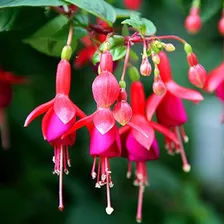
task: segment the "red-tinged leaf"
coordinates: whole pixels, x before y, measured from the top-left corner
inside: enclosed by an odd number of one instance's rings
[[[56,114],[63,123],[66,124],[76,116],[76,109],[74,105],[68,97],[64,95],[60,94],[58,94],[55,99],[54,108],[54,110]]]
[[[167,54],[165,52],[161,51],[159,54],[160,59],[160,63],[158,65],[158,70],[159,68],[161,78],[164,83],[168,82],[172,80],[172,75],[171,71],[170,64]]]
[[[224,63],[222,63],[222,64],[213,70],[209,73],[204,86],[203,88],[205,91],[212,92],[218,87],[221,83],[222,82],[224,81]]]
[[[145,99],[144,88],[141,82],[140,81],[136,81],[131,84],[130,96],[131,98],[131,105],[133,113],[134,114],[139,114],[144,116],[145,114]]]
[[[131,128],[131,127],[127,125],[125,126],[124,126],[120,128],[119,129],[119,135],[122,135],[128,132]]]
[[[149,121],[149,125],[156,130],[160,132],[166,137],[167,137],[171,140],[176,144],[178,145],[180,144],[175,134],[167,128],[155,122],[151,121]]]
[[[155,134],[153,128],[149,125],[147,121],[143,116],[139,115],[132,117],[132,124],[133,122],[136,126],[141,127],[142,131],[146,134],[142,134],[140,131],[133,128],[132,131],[132,133],[134,137],[136,140],[137,141],[148,150],[149,150],[152,144],[153,140],[155,136]],[[147,134],[147,138],[146,136]]]
[[[110,108],[106,108],[102,109],[99,109],[96,113],[93,119],[94,124],[98,131],[103,135],[109,131],[115,124],[115,119],[114,119],[112,111],[111,112]]]
[[[63,139],[70,134],[81,128],[85,126],[87,126],[87,128],[91,129],[89,128],[93,128],[88,124],[93,120],[94,115],[95,117],[96,112],[79,120],[70,128],[70,130],[65,133],[62,137],[62,139]]]
[[[27,127],[29,124],[31,122],[37,117],[44,113],[49,109],[51,108],[55,100],[55,99],[52,100],[46,103],[39,106],[32,111],[27,117],[24,124],[24,127]]]
[[[43,118],[42,121],[42,132],[44,140],[48,139],[47,138],[46,135],[47,137],[46,133],[47,135],[47,130],[49,119],[52,115],[53,113],[53,108],[50,108],[46,113]]]
[[[149,122],[151,120],[157,108],[164,97],[166,93],[165,93],[161,96],[159,96],[155,94],[151,94],[148,98],[146,102],[146,116]]]
[[[167,92],[168,91],[175,96],[179,98],[189,100],[195,103],[200,103],[198,102],[204,99],[204,98],[201,93],[195,90],[183,87],[179,85],[173,81],[172,80],[166,83]]]

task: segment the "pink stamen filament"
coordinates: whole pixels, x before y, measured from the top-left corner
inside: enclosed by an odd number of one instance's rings
[[[141,184],[140,183],[139,189],[138,204],[137,210],[136,221],[139,223],[141,223],[142,219],[142,206],[143,202],[144,186]]]
[[[97,175],[95,171],[96,163],[96,156],[94,156],[94,159],[92,168],[91,173],[92,179],[95,179]]]
[[[60,164],[59,179],[59,204],[58,208],[61,212],[62,211],[64,207],[63,202],[63,191],[62,193],[63,189],[63,147],[62,144],[59,150],[60,150]]]
[[[181,135],[185,143],[187,143],[189,140],[188,136],[186,134],[183,126],[180,126]]]
[[[110,175],[111,171],[109,169],[109,163],[108,158],[104,158],[105,166],[106,176],[106,180],[107,196],[107,202],[106,213],[110,215],[114,210],[111,205],[110,192]]]
[[[128,179],[131,177],[132,173],[132,162],[130,161],[128,161],[128,168],[127,175],[126,175]]]
[[[101,161],[99,158],[98,162],[98,166],[97,177],[97,182],[95,186],[96,188],[100,188],[101,187],[100,184],[101,170]]]
[[[190,170],[190,166],[187,160],[183,145],[181,138],[179,129],[177,128],[179,127],[175,127],[175,131],[177,138],[178,139],[180,144],[179,149],[182,160],[183,166],[184,171],[188,172]]]

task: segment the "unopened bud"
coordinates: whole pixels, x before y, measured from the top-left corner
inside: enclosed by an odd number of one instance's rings
[[[163,80],[157,80],[159,81],[154,81],[153,85],[152,89],[153,87],[153,91],[156,95],[160,96],[163,95],[166,90],[166,88],[163,82],[161,81]]]
[[[149,62],[147,57],[143,57],[142,62],[140,68],[140,73],[144,76],[149,76],[151,74],[152,68],[150,63]]]
[[[190,67],[188,73],[188,77],[190,82],[195,86],[199,88],[203,88],[203,87],[205,83],[207,74],[206,71],[202,65],[198,64],[194,66],[192,66]]]
[[[187,17],[185,21],[185,27],[187,31],[191,34],[195,34],[199,32],[201,28],[202,24],[200,15],[199,14],[199,8],[192,8],[189,15]]]
[[[167,45],[166,43],[164,47],[166,51],[170,52],[175,51],[175,46],[173,44],[169,43]]]
[[[153,63],[155,64],[159,64],[160,62],[160,58],[158,54],[153,54],[152,59]]]
[[[114,107],[113,112],[114,117],[116,121],[120,124],[124,126],[125,125],[129,122],[132,117],[132,110],[131,106],[126,102],[128,101],[122,100],[121,102],[117,102]]]
[[[184,46],[184,51],[185,49],[186,54],[192,53],[192,48],[190,44],[186,43]]]

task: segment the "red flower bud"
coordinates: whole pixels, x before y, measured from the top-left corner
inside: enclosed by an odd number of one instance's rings
[[[112,54],[108,51],[106,51],[101,54],[100,63],[100,67],[102,73],[104,71],[113,72],[113,61]]]
[[[162,78],[156,77],[155,78],[155,79],[153,83],[153,87],[151,88],[153,88],[153,92],[157,95],[159,96],[163,95],[166,90],[166,89],[165,85],[161,79]]]
[[[7,107],[10,103],[12,99],[12,89],[10,84],[4,82],[0,82],[0,108],[3,108]]]
[[[196,34],[201,28],[202,24],[201,19],[199,15],[199,8],[192,8],[189,15],[187,17],[185,21],[185,27],[189,33],[194,34]]]
[[[144,76],[149,76],[151,74],[152,68],[150,63],[149,62],[147,57],[144,57],[142,60],[142,62],[140,68],[140,73]]]
[[[218,31],[219,29],[220,34],[224,36],[224,17],[223,17],[219,20],[218,25]]]
[[[192,66],[190,67],[188,73],[188,77],[190,82],[195,86],[199,88],[203,88],[204,84],[206,80],[206,71],[202,65],[198,64],[194,66]]]
[[[120,124],[124,126],[125,125],[129,122],[132,117],[132,110],[131,106],[126,102],[128,101],[122,100],[121,102],[117,102],[114,107],[113,111],[113,115],[116,121]]]
[[[107,71],[103,71],[101,74],[96,77],[92,84],[92,89],[94,100],[96,101],[97,105],[103,108],[110,107],[117,99],[120,91],[120,87],[116,79],[113,74]]]
[[[134,10],[138,10],[140,8],[142,0],[124,0],[124,4],[127,9]]]
[[[196,55],[194,53],[190,53],[187,55],[187,59],[190,66],[194,66],[198,64],[198,61]]]

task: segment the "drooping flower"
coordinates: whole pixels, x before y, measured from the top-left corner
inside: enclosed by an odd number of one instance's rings
[[[27,82],[28,81],[27,78],[19,76],[17,76],[10,72],[7,72],[0,68],[0,130],[1,134],[2,146],[3,149],[7,149],[10,147],[10,143],[8,129],[7,120],[5,110],[10,104],[12,100],[12,85],[17,84],[23,84]]]
[[[158,122],[162,125],[174,131],[180,143],[179,146],[174,143],[165,137],[166,142],[166,146],[169,153],[172,154],[175,152],[180,152],[183,163],[183,168],[187,173],[190,169],[190,165],[189,165],[184,151],[181,136],[185,142],[188,142],[188,138],[185,133],[183,126],[187,121],[187,115],[183,103],[181,99],[185,99],[197,103],[202,100],[203,100],[203,96],[198,92],[194,90],[182,87],[172,80],[171,68],[170,67],[169,60],[167,56],[164,52],[159,52],[160,59],[160,63],[158,66],[163,83],[164,82],[166,89],[165,93],[161,97],[154,94],[149,97],[147,101],[147,107],[146,105],[147,114],[147,118],[150,120],[156,109],[156,114]]]
[[[127,126],[120,128],[119,132],[121,136],[122,144],[122,156],[128,158],[129,162],[127,176],[129,179],[131,175],[131,163],[134,162],[136,163],[136,178],[134,184],[139,187],[139,196],[138,203],[137,214],[136,218],[137,222],[141,222],[142,218],[142,209],[143,195],[144,189],[148,184],[148,176],[146,166],[146,162],[152,160],[158,159],[159,155],[159,150],[157,142],[155,138],[155,130],[159,131],[172,141],[174,141],[177,146],[179,143],[174,133],[173,133],[165,127],[150,120],[146,121],[145,108],[145,98],[143,85],[140,81],[136,81],[131,84],[131,104],[133,112],[133,116],[131,122],[137,126],[141,128],[142,132],[141,132],[131,127]],[[147,137],[146,137],[141,133],[145,133]]]
[[[216,95],[220,100],[223,104],[224,102],[224,61],[223,63],[209,73],[203,89],[208,92],[212,92],[216,91]],[[222,124],[224,121],[224,112],[223,110],[222,117]]]
[[[74,144],[76,135],[75,131],[61,140],[62,135],[71,128],[76,121],[76,116],[83,118],[85,115],[76,105],[72,103],[69,97],[70,88],[71,72],[71,68],[70,63],[66,60],[62,59],[59,63],[57,68],[56,81],[56,94],[55,98],[48,102],[39,106],[30,113],[26,119],[24,126],[26,127],[36,118],[41,115],[45,113],[42,122],[42,132],[44,139],[48,141],[54,148],[54,153],[53,160],[54,164],[54,169],[53,173],[59,175],[59,210],[63,210],[64,206],[63,204],[62,189],[62,183],[63,171],[68,174],[67,166],[70,167],[70,160],[68,152],[68,147]]]

